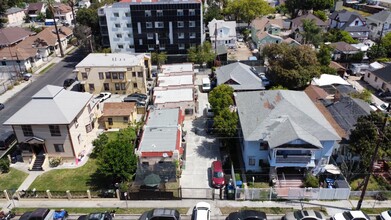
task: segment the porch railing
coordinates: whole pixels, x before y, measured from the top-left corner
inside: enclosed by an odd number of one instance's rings
[[[309,163],[311,160],[311,156],[309,155],[277,155],[276,158],[276,163]]]

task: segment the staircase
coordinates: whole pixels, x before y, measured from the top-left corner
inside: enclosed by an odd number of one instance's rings
[[[43,171],[42,166],[45,160],[45,156],[43,155],[37,155],[32,168],[31,171]]]

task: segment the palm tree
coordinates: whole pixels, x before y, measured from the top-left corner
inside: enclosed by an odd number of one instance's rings
[[[59,43],[61,57],[64,57],[64,53],[61,42],[58,29],[57,27],[57,23],[55,17],[54,4],[54,0],[45,0],[45,4],[46,2],[48,9],[52,12],[55,28],[57,37],[58,45]]]

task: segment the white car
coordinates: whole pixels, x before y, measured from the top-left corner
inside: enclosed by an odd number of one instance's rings
[[[106,100],[111,97],[111,93],[109,92],[104,92],[100,93],[97,97],[94,98],[98,100],[100,101],[98,102],[102,102]]]
[[[391,210],[387,210],[389,211],[385,211],[380,214],[380,218],[383,220],[391,220]]]
[[[193,219],[196,220],[210,220],[210,204],[205,202],[201,202],[197,203],[194,209]]]
[[[370,217],[366,214],[359,210],[355,210],[357,211],[346,211],[342,213],[338,213],[333,216],[333,220],[370,220]]]

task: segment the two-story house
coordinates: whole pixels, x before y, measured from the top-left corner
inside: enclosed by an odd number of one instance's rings
[[[387,10],[383,10],[366,18],[366,22],[371,32],[370,33],[369,37],[374,40],[375,40],[379,39],[380,35],[384,36],[391,31],[391,12]]]
[[[75,70],[78,79],[84,88],[83,90],[94,94],[98,94],[101,92],[109,92],[118,94],[145,93],[147,92],[146,79],[150,77],[151,65],[150,57],[145,54],[104,53],[91,53],[79,63],[75,66]]]
[[[355,12],[351,12],[344,10],[340,11],[335,11],[331,14],[330,19],[331,20],[330,24],[330,28],[334,28],[346,31],[355,39],[362,41],[368,38],[370,30],[369,29],[366,24],[366,20],[359,14]]]
[[[386,66],[386,67],[378,69],[371,71],[367,71],[367,72],[364,76],[364,81],[365,81],[370,85],[377,90],[380,90],[387,93],[391,91],[391,65]]]
[[[252,41],[256,44],[256,48],[261,48],[262,46],[263,45],[271,43],[281,43],[284,39],[280,36],[284,27],[284,20],[282,19],[269,19],[266,17],[260,17],[262,18],[257,18],[252,21],[250,27],[251,25],[251,35]]]
[[[12,7],[8,9],[7,9],[4,15],[4,17],[8,20],[7,25],[8,27],[19,26],[24,22],[24,19],[26,15],[25,12],[25,10],[17,7]]]
[[[38,2],[36,3],[29,3],[27,8],[26,13],[30,20],[31,21],[35,22],[38,21],[39,15],[45,15],[46,11],[46,4],[42,2]]]
[[[328,163],[330,157],[340,138],[334,129],[306,94],[301,91],[277,90],[270,90],[268,91],[262,91],[240,92],[235,94],[235,99],[240,122],[240,130],[239,134],[242,141],[241,146],[245,170],[257,172],[261,171],[266,167],[270,167],[269,171],[272,179],[279,169],[290,168],[314,168],[320,161]]]
[[[303,21],[306,20],[310,20],[314,22],[317,26],[321,28],[322,32],[326,32],[327,28],[329,27],[328,23],[327,23],[320,19],[316,16],[310,13],[308,14],[297,17],[291,21],[291,30],[295,33],[294,35],[294,39],[299,42],[301,43],[305,43],[302,35],[300,34],[304,32],[303,25]]]
[[[10,117],[4,124],[11,126],[15,133],[21,148],[24,161],[30,161],[30,169],[36,170],[40,170],[44,169],[48,162],[48,158],[59,157],[67,161],[76,161],[82,157],[92,147],[91,142],[96,138],[98,134],[97,130],[98,126],[97,119],[100,115],[99,105],[93,98],[92,94],[68,91],[62,87],[48,85],[33,95],[31,100]]]
[[[57,20],[58,18],[60,22],[68,24],[72,24],[74,19],[73,16],[72,9],[69,5],[62,3],[58,3],[54,5],[54,15]]]
[[[216,49],[216,47],[221,46],[219,45],[224,45],[228,48],[236,48],[237,37],[236,30],[236,21],[229,21],[219,20],[213,19],[213,20],[209,22],[208,27],[209,30],[211,43],[213,48]]]

